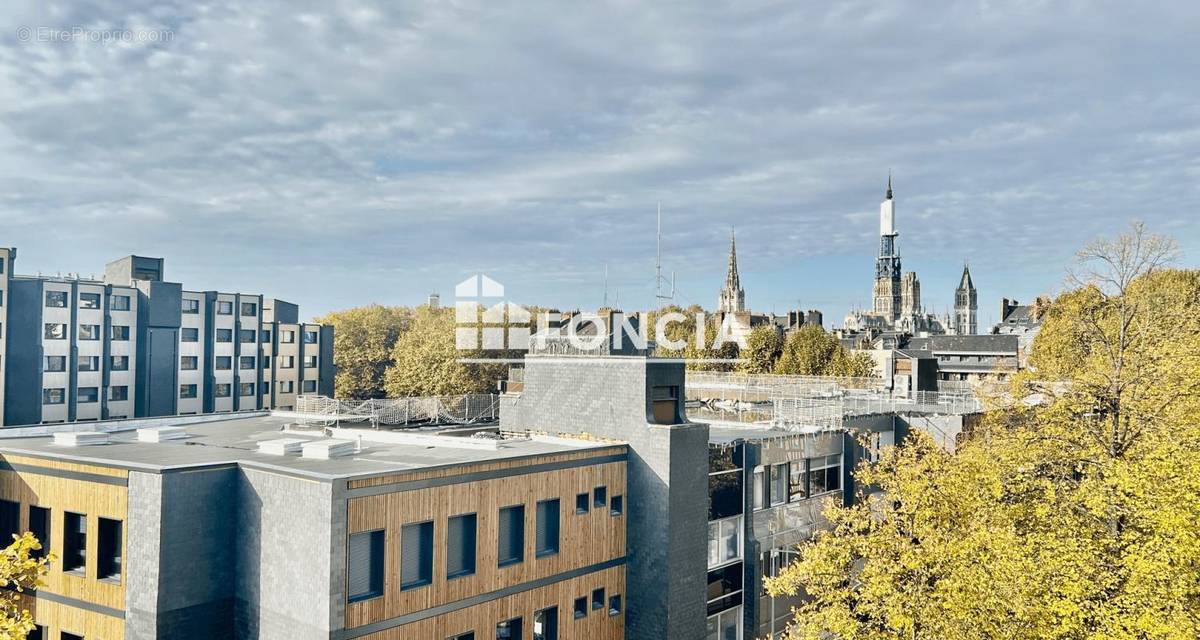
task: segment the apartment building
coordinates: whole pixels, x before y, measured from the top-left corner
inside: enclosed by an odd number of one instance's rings
[[[267,409],[294,405],[296,393],[333,394],[332,327],[300,323],[296,305],[258,295],[186,290],[178,283],[163,281],[163,259],[129,255],[106,265],[103,279],[13,275],[16,249],[0,249],[3,265],[0,282],[0,425],[21,425]],[[278,359],[273,356],[282,350],[289,355]]]
[[[11,428],[0,439],[0,525],[8,532],[32,530],[57,557],[44,587],[25,597],[42,638],[102,640],[154,638],[421,639],[490,640],[620,640],[626,636],[626,519],[632,503],[626,479],[628,449],[624,444],[533,435],[480,438],[439,426],[401,430],[297,428],[292,415],[259,412],[229,416],[207,415]]]

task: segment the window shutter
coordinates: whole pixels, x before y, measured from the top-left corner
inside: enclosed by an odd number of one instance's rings
[[[501,508],[500,512],[498,544],[498,561],[501,565],[523,561],[524,537],[524,505]]]
[[[432,522],[403,525],[401,535],[401,587],[420,585],[430,581],[432,572]]]
[[[559,500],[555,499],[537,503],[536,541],[537,553],[553,553],[559,550]]]
[[[349,543],[348,576],[348,590],[349,598],[353,599],[371,594],[374,590],[373,577],[375,560],[373,554],[374,541],[377,536],[382,543],[382,531],[352,534]],[[379,544],[380,552],[382,552],[382,544]]]
[[[475,514],[466,514],[450,518],[447,534],[448,557],[447,562],[447,577],[453,577],[475,573],[476,528],[477,520]]]

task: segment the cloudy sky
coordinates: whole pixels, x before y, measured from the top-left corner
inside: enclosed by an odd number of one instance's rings
[[[1073,250],[1095,235],[1116,233],[1136,217],[1179,239],[1189,265],[1200,260],[1200,63],[1194,39],[1200,31],[1200,4],[1103,2],[837,2],[828,10],[797,2],[230,2],[7,2],[0,16],[0,244],[19,247],[18,271],[101,273],[104,262],[129,253],[166,257],[168,278],[191,288],[265,293],[300,303],[304,316],[366,303],[415,304],[435,290],[449,301],[455,283],[474,272],[488,273],[519,302],[590,308],[602,303],[604,265],[609,264],[610,295],[628,309],[653,305],[655,207],[663,203],[663,267],[678,274],[678,301],[713,306],[724,275],[729,229],[735,225],[747,302],[755,310],[821,307],[836,326],[849,308],[869,304],[879,205],[889,167],[895,176],[904,267],[919,272],[927,307],[944,310],[966,260],[979,287],[982,322],[995,322],[1000,296],[1027,298],[1057,289]]]

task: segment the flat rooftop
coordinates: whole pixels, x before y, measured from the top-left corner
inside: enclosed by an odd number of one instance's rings
[[[0,456],[27,456],[156,473],[185,469],[237,464],[242,466],[329,481],[383,474],[610,447],[615,443],[545,437],[489,439],[441,435],[427,429],[376,430],[367,428],[331,428],[331,437],[318,430],[302,431],[285,428],[295,423],[295,418],[260,414],[243,418],[225,415],[173,417],[135,420],[137,428],[183,427],[188,437],[154,443],[139,440],[134,426],[123,430],[110,424],[86,422],[16,429],[0,429]],[[302,457],[299,453],[274,455],[257,451],[260,442],[285,438],[316,442],[334,439],[357,441],[361,434],[361,449],[347,456],[328,459]],[[85,432],[94,430],[108,432],[108,444],[71,446],[56,444],[52,432]],[[36,430],[43,434],[24,436]]]

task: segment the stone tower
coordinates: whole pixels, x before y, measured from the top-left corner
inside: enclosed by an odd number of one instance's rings
[[[874,302],[873,309],[874,313],[883,316],[887,321],[894,323],[899,319],[902,307],[901,282],[901,261],[895,244],[898,233],[895,229],[895,212],[891,176],[889,175],[885,200],[881,203],[880,224],[880,250],[876,265],[876,273],[873,297]]]
[[[901,285],[901,301],[900,316],[912,319],[921,314],[922,309],[921,304],[921,300],[920,283],[915,272],[908,272],[904,274]]]
[[[724,286],[719,296],[718,311],[724,313],[736,313],[744,311],[744,292],[740,285],[740,281],[737,267],[736,244],[734,233],[731,228],[731,244],[729,256],[727,276]]]
[[[953,328],[954,332],[959,335],[975,335],[978,329],[977,308],[977,294],[968,268],[965,264],[962,276],[955,293],[955,302]]]

